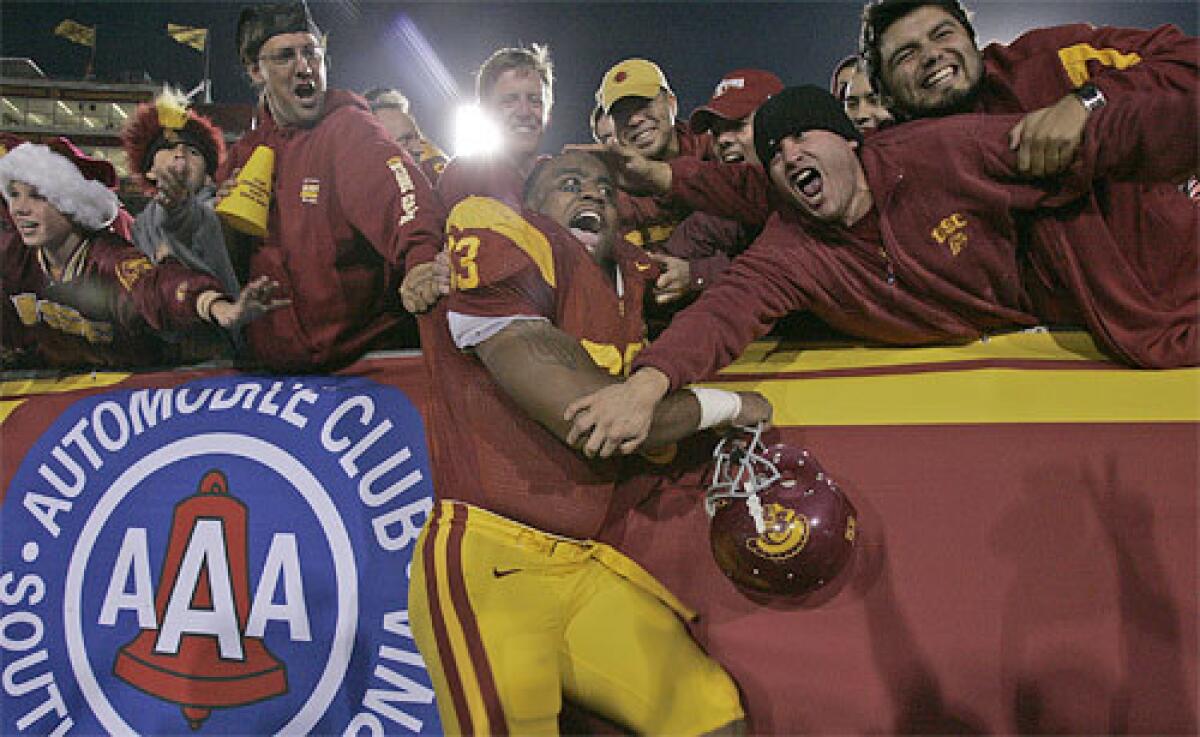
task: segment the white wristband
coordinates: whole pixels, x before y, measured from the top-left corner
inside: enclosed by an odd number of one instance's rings
[[[687,387],[694,394],[699,402],[701,415],[698,429],[703,430],[719,425],[732,423],[737,417],[741,411],[741,396],[735,393],[723,390],[700,387]]]
[[[210,323],[217,324],[211,313],[212,306],[218,299],[228,299],[222,293],[212,290],[206,290],[197,297],[196,304],[196,310],[201,319]]]

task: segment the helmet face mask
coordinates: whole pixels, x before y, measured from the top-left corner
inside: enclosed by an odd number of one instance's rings
[[[711,520],[724,499],[744,499],[759,534],[765,531],[759,493],[781,479],[781,475],[776,466],[761,452],[764,448],[761,437],[765,428],[760,425],[745,431],[752,434],[749,438],[735,434],[728,435],[720,441],[714,452],[715,467],[705,500],[705,508]]]
[[[723,439],[714,452],[715,466],[705,503],[710,519],[710,541],[717,564],[734,583],[748,592],[785,597],[801,597],[816,591],[836,577],[851,559],[857,536],[857,514],[852,504],[807,450],[781,444],[764,446],[761,426]]]

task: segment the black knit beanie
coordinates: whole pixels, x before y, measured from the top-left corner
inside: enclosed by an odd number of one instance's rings
[[[806,85],[787,88],[771,98],[759,108],[754,117],[754,143],[757,156],[767,169],[782,140],[788,136],[816,129],[829,131],[849,140],[861,142],[863,137],[846,114],[841,103],[825,89],[811,85]]]

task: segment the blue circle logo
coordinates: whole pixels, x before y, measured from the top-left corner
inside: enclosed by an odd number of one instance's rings
[[[0,528],[0,649],[7,685],[0,731],[130,733],[440,733],[432,688],[412,637],[407,614],[408,569],[417,535],[432,505],[422,419],[401,391],[366,380],[329,377],[282,379],[227,377],[195,381],[173,388],[112,392],[75,402],[32,447],[7,492]]]

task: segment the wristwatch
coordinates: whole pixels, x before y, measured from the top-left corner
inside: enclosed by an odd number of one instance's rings
[[[1107,103],[1107,99],[1103,92],[1093,84],[1088,82],[1073,91],[1089,114],[1104,107]]]

